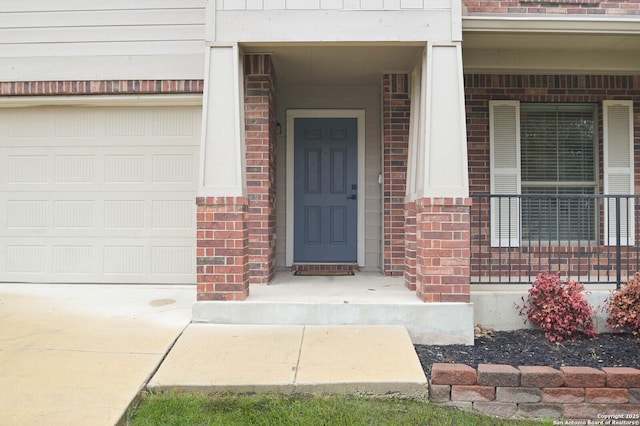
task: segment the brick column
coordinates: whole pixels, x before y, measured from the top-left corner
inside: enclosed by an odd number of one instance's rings
[[[416,202],[407,202],[405,208],[405,249],[404,276],[405,286],[412,291],[416,290]]]
[[[383,79],[383,116],[384,146],[383,170],[384,184],[384,227],[383,231],[384,251],[384,260],[383,269],[386,276],[403,276],[405,268],[405,228],[404,205],[406,190],[410,110],[409,85],[409,77],[405,74],[384,74]]]
[[[270,55],[247,55],[244,59],[245,81],[245,131],[247,188],[249,203],[248,229],[249,233],[249,264],[251,284],[265,284],[271,281],[275,274],[276,190],[276,78]]]
[[[249,294],[249,274],[248,255],[249,245],[247,224],[248,206],[248,200],[244,197],[197,197],[197,301],[226,300],[244,300]]]
[[[424,302],[470,302],[470,216],[471,198],[423,198],[416,201],[416,293]]]

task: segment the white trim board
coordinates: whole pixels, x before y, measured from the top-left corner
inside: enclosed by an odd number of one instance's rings
[[[357,124],[358,187],[357,210],[357,260],[360,267],[365,266],[365,175],[365,109],[292,109],[287,111],[286,136],[286,244],[285,259],[287,268],[292,266],[294,253],[293,247],[294,243],[294,118],[357,118]]]
[[[462,32],[491,32],[499,33],[503,32],[526,33],[560,33],[565,34],[569,33],[600,34],[640,34],[640,28],[637,17],[631,16],[587,16],[583,17],[567,16],[550,16],[546,15],[534,16],[530,15],[524,16],[485,15],[481,16],[462,16]]]
[[[0,97],[0,108],[18,108],[40,106],[58,106],[58,105],[79,107],[126,106],[197,106],[203,105],[202,98],[202,94],[197,93],[193,94],[162,94],[116,95],[105,95],[97,94],[75,95],[17,96],[6,96]]]

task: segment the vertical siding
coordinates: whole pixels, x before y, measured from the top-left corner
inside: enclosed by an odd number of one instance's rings
[[[202,78],[204,67],[205,0],[99,0],[83,2],[68,0],[23,0],[19,2],[4,2],[0,12],[0,80],[6,81],[87,79],[182,78]]]

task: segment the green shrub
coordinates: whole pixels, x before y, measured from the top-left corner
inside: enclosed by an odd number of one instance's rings
[[[526,316],[528,321],[539,326],[544,332],[546,337],[552,341],[559,341],[580,336],[581,333],[588,337],[593,337],[597,335],[593,320],[595,310],[586,300],[583,294],[584,288],[583,284],[568,279],[564,281],[560,279],[560,273],[553,274],[542,272],[537,275],[536,280],[529,291],[527,301],[522,297],[523,305],[517,307],[521,316]]]
[[[607,299],[607,309],[609,313],[606,323],[606,326],[614,330],[630,331],[635,335],[640,334],[640,273],[636,273],[633,278],[629,279],[619,290],[612,292],[612,296]]]

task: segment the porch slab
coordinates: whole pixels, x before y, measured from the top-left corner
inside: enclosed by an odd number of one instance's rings
[[[270,285],[251,285],[249,298],[240,302],[226,301],[220,302],[214,301],[196,302],[193,307],[192,321],[196,323],[274,325],[402,325],[407,329],[414,344],[473,344],[474,336],[473,303],[425,303],[416,297],[415,292],[406,289],[402,278],[385,277],[377,273],[360,272],[352,276],[329,277],[297,276],[281,271]]]
[[[286,326],[191,324],[179,339],[147,386],[150,390],[163,391],[172,389],[216,393],[262,393],[266,392],[284,394],[353,394],[377,396],[399,396],[422,399],[427,397],[427,381],[406,329],[400,326]]]

